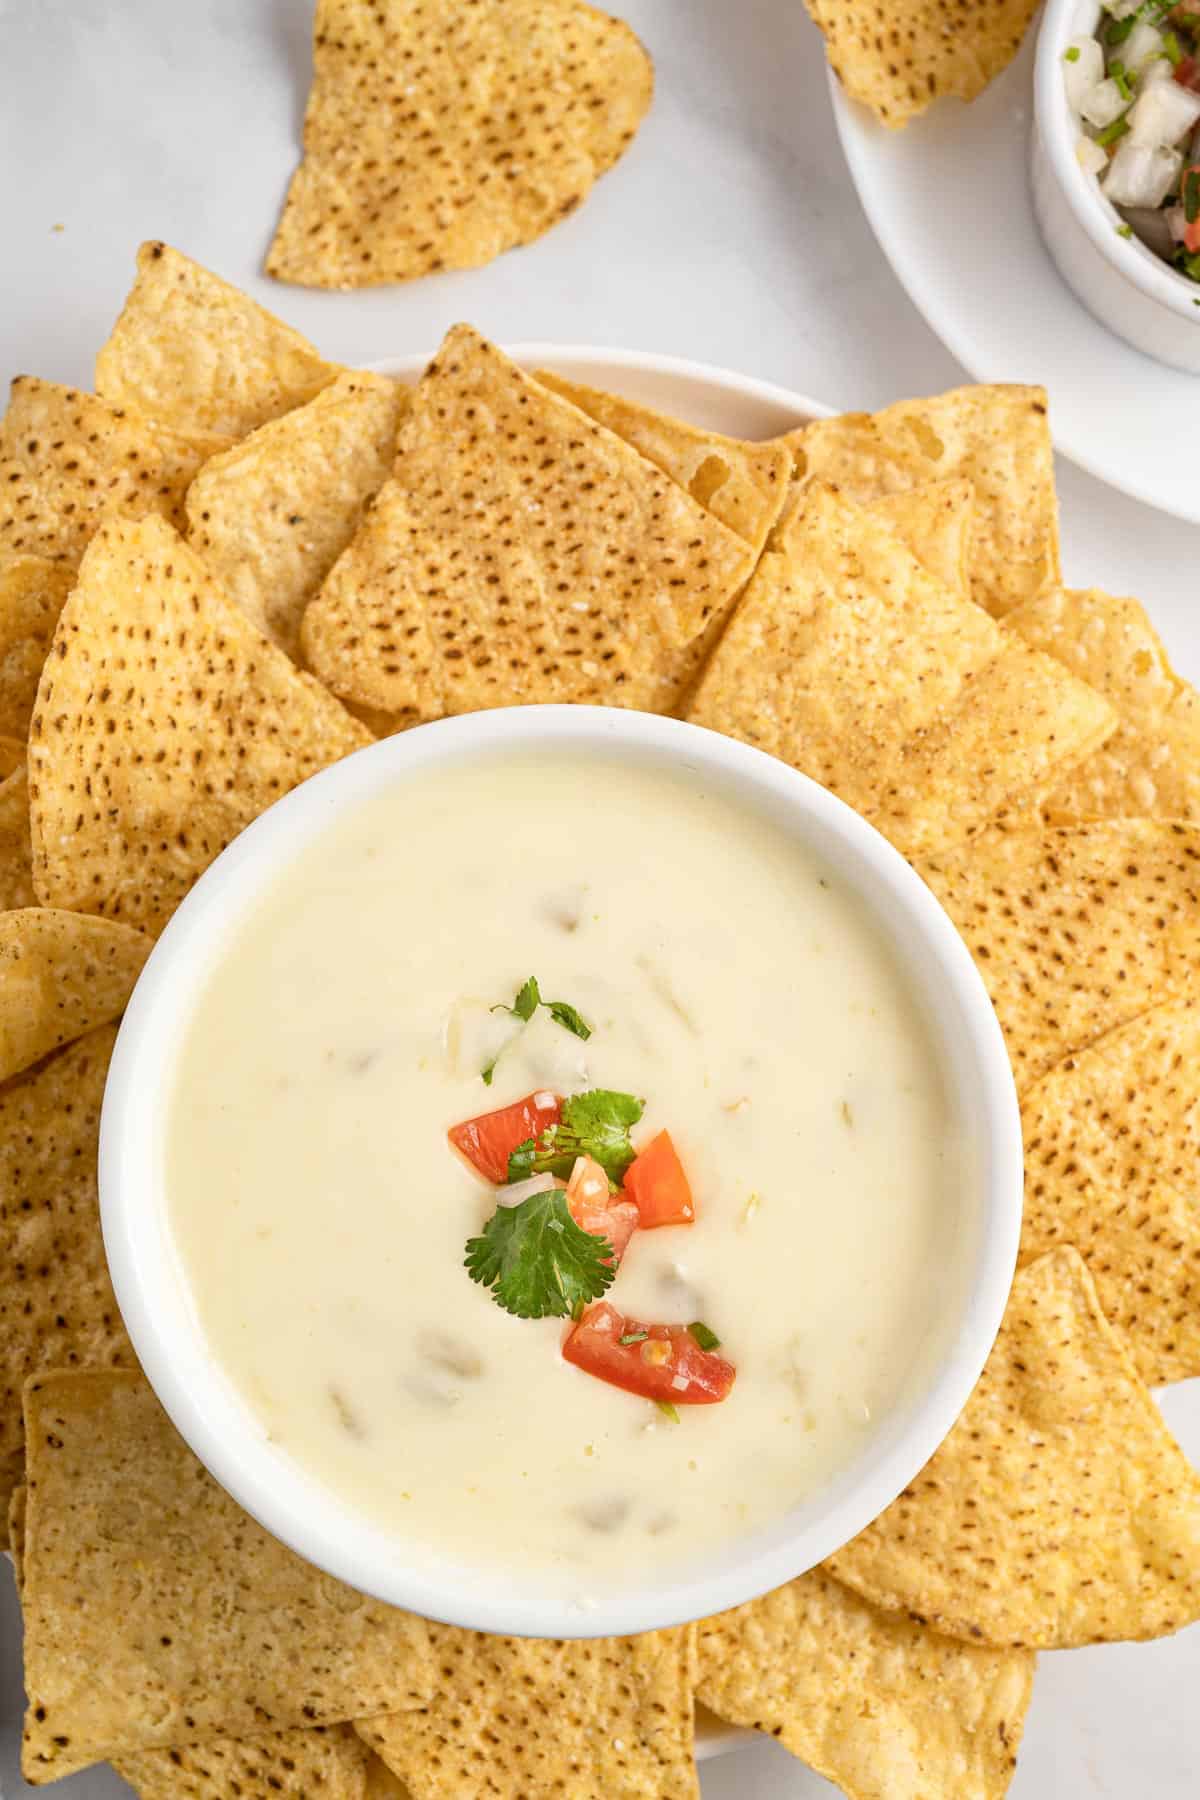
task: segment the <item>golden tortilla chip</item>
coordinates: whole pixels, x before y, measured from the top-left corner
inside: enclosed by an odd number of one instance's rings
[[[310,401],[264,426],[205,465],[192,484],[187,497],[189,540],[245,615],[293,659],[298,658],[300,622],[305,608],[358,528],[368,503],[391,472],[399,423],[408,405],[408,391],[387,377],[347,371]]]
[[[901,0],[885,6],[882,0],[804,0],[811,17],[824,34],[829,62],[850,96],[868,106],[882,124],[892,129],[902,127],[942,96],[952,96],[967,102],[977,97],[1014,58],[1037,7],[1037,0]]]
[[[36,900],[33,888],[29,795],[26,769],[23,765],[0,783],[0,911],[35,906]]]
[[[131,407],[217,449],[217,439],[237,439],[315,396],[340,371],[320,357],[309,341],[237,289],[163,242],[146,242],[139,248],[136,279],[110,336],[96,358],[96,392],[114,405]]]
[[[570,1795],[571,1800],[700,1800],[693,1754],[694,1635],[691,1628],[606,1640],[561,1641],[487,1636],[444,1626],[430,1626],[439,1684],[429,1706],[401,1717],[359,1722],[359,1733],[410,1790],[414,1800],[464,1800],[465,1795],[527,1800],[532,1795]]]
[[[114,1758],[114,1768],[143,1800],[368,1800],[368,1751],[350,1724],[322,1728],[300,1729],[243,1739],[215,1738],[200,1744]]]
[[[884,495],[864,503],[864,509],[893,532],[930,574],[964,600],[971,600],[970,555],[975,493],[971,483],[963,477],[926,483],[912,490]],[[770,546],[786,552],[803,516],[808,489],[804,483],[793,484]]]
[[[722,1720],[769,1734],[854,1800],[928,1800],[931,1795],[956,1800],[998,1800],[1009,1789],[1032,1689],[1035,1659],[1030,1652],[963,1645],[898,1615],[882,1612],[818,1569],[749,1604],[699,1624],[700,1697]]]
[[[536,238],[582,203],[596,178],[616,162],[630,143],[653,95],[653,65],[628,25],[575,0],[429,0],[417,8],[406,0],[319,0],[314,27],[314,80],[305,116],[303,161],[293,177],[265,268],[278,279],[312,286],[348,289],[401,281],[437,270],[475,267]]]
[[[6,736],[0,736],[0,782],[25,766],[27,745],[24,740]]]
[[[41,908],[28,908],[0,913],[0,1082],[6,1081],[50,1052],[121,1016],[151,948],[150,940],[132,928],[70,912]]]
[[[134,518],[156,513],[182,528],[185,490],[207,454],[206,450],[132,410],[118,410],[91,395],[22,375],[13,381],[10,405],[0,425],[0,556],[36,555],[75,566],[101,519],[119,512]]]
[[[29,1487],[25,1572],[26,1778],[41,1782],[94,1761],[139,1750],[318,1724],[423,1705],[430,1698],[432,1667],[425,1621],[367,1598],[306,1563],[261,1528],[209,1477],[176,1433],[143,1377],[129,1372],[54,1373],[26,1384]]]
[[[22,1468],[15,1482],[7,1491],[6,1512],[8,1535],[8,1546],[13,1566],[15,1584],[19,1596],[23,1584],[25,1516],[28,1491],[23,1472],[24,1455],[23,1448],[20,1454]],[[12,1459],[5,1459],[7,1464]]]
[[[372,1754],[367,1768],[366,1785],[366,1800],[413,1800],[410,1791],[379,1757]]]
[[[627,444],[529,377],[467,326],[452,329],[413,395],[412,410],[401,431],[396,470],[304,617],[302,641],[306,659],[333,691],[359,705],[426,718],[530,701],[600,701],[660,711],[681,649],[698,636],[743,585],[754,561],[749,547]]]
[[[50,1367],[131,1365],[135,1361],[112,1290],[101,1237],[97,1187],[98,1130],[104,1086],[116,1031],[110,1024],[95,1031],[9,1083],[0,1096],[0,1456],[18,1455],[24,1442],[20,1392],[27,1377]]]
[[[41,904],[103,914],[156,933],[203,870],[251,820],[300,781],[372,739],[311,676],[299,671],[232,606],[203,563],[162,520],[117,520],[102,526],[83,559],[76,587],[62,613],[39,693],[31,731],[29,773],[35,885]]]
[[[1058,513],[1045,390],[1035,387],[978,385],[927,398],[900,402],[874,415],[847,414],[814,421],[781,439],[793,450],[797,480],[830,484],[858,504],[948,478],[968,478],[975,493],[970,562],[972,598],[997,616],[1059,584]]]
[[[21,555],[0,560],[0,732],[23,741],[27,737],[38,681],[60,611],[75,578],[70,567],[41,557]]]
[[[813,777],[853,806],[907,854],[919,854],[970,837],[1011,800],[1028,794],[1101,743],[1116,723],[1110,706],[1051,659],[1021,645],[984,613],[934,580],[881,521],[816,485],[788,536],[788,550],[765,553],[687,711],[690,719],[766,749]]]
[[[1076,1250],[1063,1247],[1027,1265],[1016,1277],[999,1337],[972,1397],[943,1445],[896,1502],[826,1566],[870,1601],[972,1642],[1044,1649],[1167,1635],[1200,1617],[1200,1480],[1174,1441],[1120,1338],[1100,1310],[1092,1277]]]
[[[1194,990],[1200,982],[1200,829],[1156,823],[1127,821],[1065,829],[992,829],[965,846],[919,860],[915,866],[957,926],[974,957],[998,1014],[1019,1090],[1023,1091],[1065,1058],[1160,1000]]]
[[[733,439],[666,416],[621,396],[566,380],[549,371],[538,370],[537,380],[623,439],[691,495],[706,510],[760,553],[784,503],[792,466],[787,448],[780,443],[754,443]]]
[[[1027,1093],[1022,1104],[1026,1174],[1021,1256],[1025,1262],[1063,1243],[1074,1245],[1088,1264],[1106,1317],[1124,1334],[1134,1363],[1147,1384],[1176,1381],[1200,1374],[1200,1212],[1195,1197],[1200,1164],[1200,1002],[1178,1001],[1156,1006],[1062,1064]]]
[[[1173,671],[1165,650],[1143,607],[1134,599],[1112,597],[1098,590],[1059,590],[1019,607],[1005,622],[1034,647],[1055,656],[1110,700],[1119,715],[1119,727],[1103,748],[1043,797],[1040,810],[1047,822],[1060,824],[1089,819],[1148,817],[1200,821],[1200,694]]]

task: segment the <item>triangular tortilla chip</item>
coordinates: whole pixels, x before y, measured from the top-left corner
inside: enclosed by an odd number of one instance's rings
[[[582,203],[596,178],[615,163],[630,143],[653,95],[653,65],[627,24],[574,0],[431,0],[416,8],[405,0],[319,0],[314,27],[314,80],[304,121],[304,159],[293,177],[266,268],[281,280],[322,287],[353,288],[400,281],[438,270],[476,267],[514,246],[533,240]]]
[[[21,1388],[28,1375],[51,1367],[131,1365],[134,1359],[113,1294],[102,1244],[97,1195],[97,1163],[100,1108],[116,1027],[105,1025],[11,1082],[0,1093],[0,1267],[5,1271],[0,1303],[0,1454],[15,1454],[22,1447]]]
[[[813,776],[865,816],[906,854],[918,854],[972,836],[1001,808],[1096,748],[1116,723],[1110,706],[1056,663],[1016,642],[981,610],[936,582],[882,523],[819,485],[812,487],[783,552],[766,552],[688,708],[694,721],[757,745]]]
[[[750,544],[758,555],[783,506],[793,463],[786,447],[777,443],[754,443],[733,439],[669,417],[621,396],[566,380],[550,371],[539,370],[536,379],[629,443],[730,530]]]
[[[1200,821],[1200,693],[1173,671],[1160,638],[1139,602],[1093,590],[1059,590],[1017,608],[1005,622],[1029,644],[1054,656],[1109,699],[1119,714],[1119,727],[1105,745],[1042,798],[1040,811],[1048,823],[1069,823],[1089,819],[1148,817]]]
[[[367,505],[392,470],[399,422],[408,405],[408,392],[388,377],[347,371],[311,400],[265,425],[203,467],[187,494],[189,540],[248,618],[293,658],[298,658],[300,624],[305,608],[360,524]]]
[[[724,1721],[767,1733],[838,1787],[851,1800],[925,1800],[940,1794],[958,1800],[999,1800],[1009,1787],[1032,1689],[1035,1658],[1030,1652],[967,1646],[902,1617],[873,1607],[819,1568],[747,1605],[699,1624],[700,1699]]]
[[[867,106],[884,125],[895,130],[925,111],[938,97],[951,96],[970,102],[1013,60],[1036,9],[1037,0],[876,0],[805,0],[810,15],[824,34],[829,62],[850,95]]]
[[[180,432],[220,448],[215,439],[236,439],[310,399],[336,376],[338,369],[323,360],[305,338],[234,287],[163,242],[146,242],[139,248],[136,279],[111,334],[96,358],[96,392],[114,405],[134,407]]]
[[[72,567],[34,555],[22,555],[0,559],[0,732],[25,740],[40,675],[60,611],[74,580]]]
[[[8,1545],[13,1567],[15,1584],[19,1595],[23,1584],[25,1521],[27,1506],[27,1487],[23,1473],[24,1453],[22,1448],[21,1455],[22,1469],[16,1483],[9,1488],[6,1501],[6,1510],[8,1533]]]
[[[1045,390],[1035,387],[977,385],[928,398],[900,402],[876,414],[847,414],[816,420],[781,439],[793,450],[798,480],[829,483],[857,504],[953,476],[970,480],[976,496],[971,551],[971,597],[997,616],[1059,584],[1058,522],[1053,460]]]
[[[54,1050],[121,1016],[152,945],[142,933],[110,921],[52,909],[28,908],[0,913],[0,1083]]]
[[[904,1613],[967,1641],[1045,1649],[1167,1635],[1200,1617],[1200,1479],[1173,1440],[1121,1339],[1102,1315],[1091,1276],[1076,1250],[1060,1248],[1018,1272],[998,1339],[971,1399],[941,1448],[895,1503],[827,1564],[830,1571],[874,1603]]]
[[[428,1702],[433,1671],[424,1621],[369,1599],[308,1564],[263,1530],[210,1478],[180,1438],[140,1374],[81,1372],[52,1374],[29,1383],[25,1394],[30,1487],[25,1546],[26,1777],[40,1782],[113,1755],[404,1710]]]
[[[926,483],[907,491],[883,495],[863,503],[865,510],[891,530],[930,574],[962,599],[971,600],[970,557],[974,511],[974,488],[964,477]],[[790,488],[783,512],[771,542],[772,549],[787,551],[804,513],[808,486],[797,482]]]
[[[27,746],[23,739],[0,735],[0,782],[25,766]]]
[[[184,494],[208,451],[132,410],[120,410],[88,394],[22,375],[13,381],[10,405],[0,425],[0,555],[11,556],[33,554],[75,566],[101,519],[119,511],[133,518],[156,513],[182,528],[184,521]]]
[[[1065,1058],[1160,1000],[1200,986],[1200,829],[1127,821],[1068,829],[992,829],[966,845],[918,861],[915,866],[954,921],[972,953],[996,1008],[1018,1085],[1022,1092]]]
[[[307,661],[336,693],[358,705],[428,717],[537,700],[598,701],[659,710],[680,649],[702,633],[747,579],[753,560],[749,547],[627,444],[525,374],[468,326],[453,328],[418,386],[400,436],[396,470],[304,617],[302,641]]]
[[[1037,1084],[1022,1100],[1026,1179],[1021,1255],[1027,1261],[1064,1242],[1076,1246],[1089,1265],[1105,1315],[1124,1335],[1142,1379],[1153,1384],[1200,1376],[1200,1209],[1196,1189],[1200,1160],[1200,1001],[1179,1001],[1156,1006],[1068,1060]]]
[[[142,1800],[366,1800],[368,1751],[349,1724],[290,1731],[243,1739],[215,1738],[201,1744],[114,1758],[114,1767]]]
[[[26,769],[23,765],[0,783],[0,909],[7,910],[34,906],[36,902],[33,886],[29,795]]]
[[[430,1626],[439,1684],[431,1705],[397,1718],[359,1722],[361,1735],[410,1790],[414,1800],[461,1800],[475,1792],[486,1768],[486,1792],[500,1800],[528,1800],[531,1795],[570,1795],[571,1800],[700,1800],[693,1755],[694,1636],[691,1628],[604,1640],[561,1641],[487,1636],[442,1626]]]
[[[203,563],[164,522],[119,520],[102,526],[83,559],[77,585],[62,613],[40,689],[30,739],[30,785],[35,887],[42,904],[107,915],[154,932],[160,929],[197,877],[251,820],[306,777],[372,739],[312,677],[299,671],[232,606]]]
[[[372,1755],[367,1771],[366,1800],[413,1800],[410,1791],[379,1757]]]

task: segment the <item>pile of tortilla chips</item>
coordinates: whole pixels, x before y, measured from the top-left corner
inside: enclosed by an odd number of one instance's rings
[[[26,1774],[37,1784],[108,1759],[143,1798],[505,1800],[694,1800],[693,1706],[771,1735],[858,1800],[996,1800],[1010,1781],[1040,1650],[1168,1634],[1200,1618],[1200,1481],[1169,1434],[1146,1386],[1200,1374],[1200,786],[1200,700],[1171,668],[1139,604],[1062,588],[1045,396],[1030,388],[982,387],[803,425],[772,443],[737,442],[553,375],[524,372],[469,327],[455,326],[414,387],[327,363],[298,335],[167,246],[148,245],[90,396],[25,377],[0,428],[0,880],[0,1482],[26,1622]],[[201,872],[275,797],[376,736],[446,714],[554,699],[674,712],[761,746],[839,792],[907,854],[960,928],[992,996],[1014,1067],[1026,1129],[1027,1200],[1019,1270],[995,1350],[958,1424],[910,1488],[825,1566],[723,1617],[637,1639],[564,1643],[489,1638],[424,1622],[369,1600],[302,1562],[238,1510],[178,1439],[138,1369],[107,1275],[97,1216],[97,1120],[117,1024],[153,939]]]

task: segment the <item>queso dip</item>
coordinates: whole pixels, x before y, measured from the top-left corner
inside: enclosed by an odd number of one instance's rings
[[[518,755],[411,776],[358,805],[279,875],[209,975],[182,1045],[167,1119],[166,1168],[173,1238],[210,1348],[275,1441],[346,1504],[424,1552],[512,1571],[572,1597],[686,1561],[779,1518],[856,1457],[880,1415],[902,1403],[933,1344],[954,1254],[954,1154],[942,1073],[921,1011],[871,914],[809,850],[696,777],[622,763]],[[612,1236],[575,1225],[574,1156],[540,1177],[579,1095],[631,1100],[629,1147],[600,1171],[591,1198]],[[502,1158],[488,1178],[447,1137],[458,1125],[524,1101],[540,1107],[512,1187]],[[589,1342],[634,1377],[634,1392],[568,1349]],[[464,1266],[481,1240],[505,1267],[491,1284]],[[562,1316],[517,1316],[531,1291],[563,1302]]]

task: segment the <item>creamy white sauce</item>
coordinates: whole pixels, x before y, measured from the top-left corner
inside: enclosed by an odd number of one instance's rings
[[[689,779],[619,765],[517,758],[410,779],[365,804],[280,875],[212,973],[182,1047],[166,1135],[172,1230],[210,1346],[273,1437],[345,1502],[420,1548],[519,1571],[565,1592],[682,1562],[783,1514],[856,1456],[873,1421],[903,1398],[927,1342],[955,1220],[949,1114],[941,1074],[923,1017],[873,920],[819,861],[759,818]],[[731,1397],[668,1421],[652,1404],[577,1371],[559,1356],[565,1323],[511,1318],[463,1270],[464,1245],[494,1211],[494,1195],[447,1147],[447,1127],[543,1087],[569,1093],[597,1085],[639,1094],[647,1103],[635,1144],[669,1127],[697,1197],[697,1223],[636,1234],[607,1298],[625,1314],[658,1322],[706,1321],[739,1371]],[[526,1028],[488,1010],[534,973],[546,996],[572,1001],[594,1028],[585,1044],[540,1012]],[[491,1089],[478,1073],[504,1044]]]

